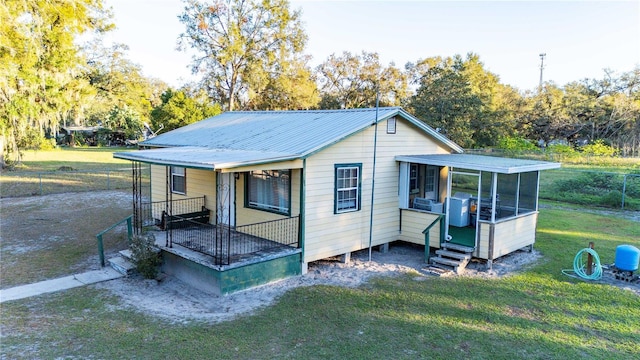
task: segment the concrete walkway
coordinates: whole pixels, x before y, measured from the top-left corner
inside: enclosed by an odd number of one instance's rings
[[[64,277],[16,287],[0,290],[0,303],[8,301],[21,299],[46,293],[50,293],[96,283],[124,277],[124,275],[109,267],[88,272]]]

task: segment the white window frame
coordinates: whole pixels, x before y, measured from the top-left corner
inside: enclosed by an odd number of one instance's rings
[[[392,117],[387,120],[387,128],[386,130],[387,134],[395,134],[397,125],[396,118],[394,117]]]
[[[170,166],[170,174],[171,192],[177,194],[186,195],[186,186],[187,188],[186,179],[186,168],[182,167]],[[176,189],[176,178],[182,177],[182,189]]]

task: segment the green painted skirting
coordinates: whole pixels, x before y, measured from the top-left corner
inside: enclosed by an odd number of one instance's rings
[[[300,252],[238,267],[222,270],[215,269],[184,258],[170,252],[162,251],[163,262],[162,269],[166,273],[204,291],[220,295],[224,295],[280,279],[301,274],[301,256]]]

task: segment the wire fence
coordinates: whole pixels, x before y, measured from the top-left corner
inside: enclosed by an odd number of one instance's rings
[[[81,171],[76,170],[70,171],[59,170],[55,171],[31,172],[5,171],[0,176],[0,197],[16,197],[46,195],[52,194],[72,192],[84,192],[106,190],[131,189],[132,185],[132,172],[131,168],[112,169]],[[149,185],[149,171],[143,171],[143,185]]]
[[[550,200],[582,205],[589,207],[603,207],[637,211],[640,210],[640,173],[626,173],[604,172],[569,169],[556,169],[541,172],[540,198]]]

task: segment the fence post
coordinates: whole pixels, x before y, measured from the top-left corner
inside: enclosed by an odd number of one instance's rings
[[[42,177],[42,173],[40,172],[38,173],[39,177],[39,191],[41,197],[43,194]]]
[[[98,248],[101,266],[101,267],[105,267],[105,263],[104,252],[103,243],[102,234],[100,234],[96,236],[98,241]]]
[[[131,244],[132,238],[133,229],[132,228],[132,216],[131,216],[126,219],[127,223],[128,239],[130,244]]]
[[[624,174],[623,179],[622,199],[621,205],[621,209],[624,209],[625,201],[626,186],[627,174]]]
[[[107,170],[107,190],[110,190],[110,170]]]

